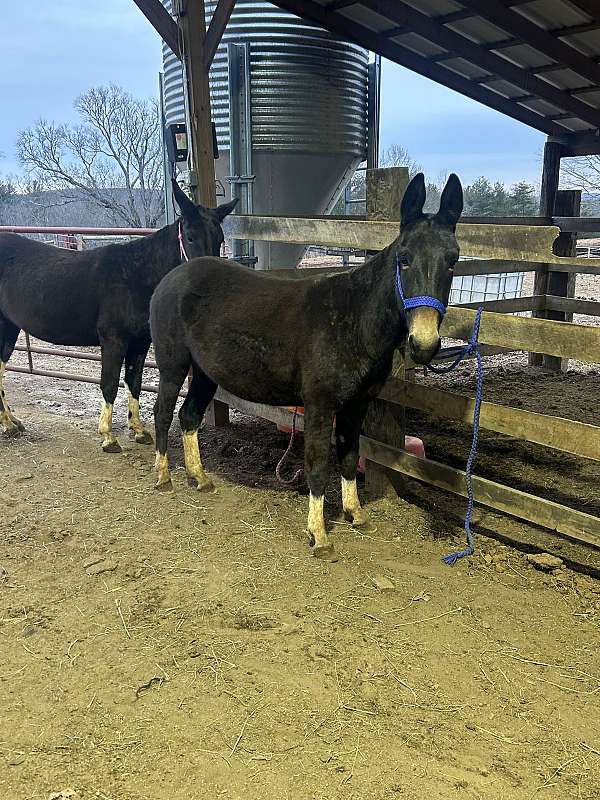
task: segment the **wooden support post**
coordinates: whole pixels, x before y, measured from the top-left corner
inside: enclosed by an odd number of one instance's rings
[[[236,0],[219,0],[212,17],[210,25],[208,29],[205,41],[205,51],[204,55],[205,61],[205,68],[208,73],[226,27],[234,8]]]
[[[366,195],[367,219],[386,221],[400,220],[400,207],[402,198],[408,183],[408,170],[404,167],[369,169],[366,174]],[[399,449],[404,449],[405,425],[405,407],[375,399],[370,405],[364,425],[364,434]],[[375,497],[388,496],[395,497],[396,493],[388,470],[369,460],[366,465],[366,482],[368,492]],[[403,380],[405,371],[404,353],[397,351],[394,355],[392,375]]]
[[[216,207],[216,189],[214,163],[213,140],[208,72],[205,66],[205,44],[206,32],[204,0],[187,0],[180,22],[183,35],[185,64],[190,114],[190,133],[192,157],[192,167],[196,177],[196,185],[191,187],[195,201],[209,207]]]
[[[229,424],[229,405],[220,400],[214,399],[209,405],[206,410],[204,419],[207,425],[211,427],[227,427]]]
[[[409,181],[408,171],[406,167],[371,168],[366,171],[366,215],[368,221],[400,221],[401,201]]]
[[[558,272],[548,272],[547,279],[547,295],[571,298],[575,298],[576,273]],[[556,195],[554,210],[555,216],[571,216],[576,217],[580,216],[581,200],[581,190],[559,190]],[[576,256],[577,234],[573,233],[561,233],[554,243],[554,253],[559,256]],[[542,367],[555,372],[568,369],[568,359],[544,354]],[[561,311],[546,310],[545,314],[546,318],[566,322],[573,322],[573,314]]]
[[[363,428],[365,435],[399,449],[404,449],[405,437],[405,407],[377,399],[371,402],[366,417]],[[393,485],[397,477],[390,475],[387,469],[371,461],[366,461],[366,489],[372,497],[396,497],[397,493]],[[405,365],[404,354],[397,351],[394,355],[394,360],[391,375],[395,378],[403,380],[405,375]]]
[[[191,187],[195,202],[210,207],[216,207],[216,188],[208,69],[206,65],[207,59],[205,54],[206,38],[205,5],[203,0],[187,0],[180,22],[183,36],[185,63],[190,114],[192,167],[196,177],[196,185]],[[205,419],[208,425],[220,427],[229,424],[229,406],[215,399],[206,410]],[[211,47],[216,47],[214,41]]]
[[[563,151],[563,145],[548,138],[544,146],[543,167],[540,202],[540,216],[553,217],[559,183],[560,169],[560,162]],[[543,296],[548,294],[548,271],[544,269],[535,273],[533,294]],[[529,364],[533,366],[542,366],[544,357],[541,353],[529,353]],[[546,311],[534,312],[533,316],[546,318]]]

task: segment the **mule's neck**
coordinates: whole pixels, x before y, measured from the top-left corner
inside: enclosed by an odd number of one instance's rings
[[[360,337],[367,351],[373,355],[388,354],[404,343],[407,333],[406,318],[399,305],[396,292],[397,246],[395,241],[389,246],[355,270],[353,278],[357,299],[362,306],[360,317]]]
[[[181,261],[178,233],[178,221],[158,229],[156,232],[140,238],[129,245],[133,257],[131,261],[132,268],[135,272],[135,277],[153,290],[167,273],[177,266]]]

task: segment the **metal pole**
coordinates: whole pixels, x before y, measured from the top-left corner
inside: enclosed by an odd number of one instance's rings
[[[228,43],[228,66],[230,127],[230,173],[228,180],[231,186],[232,196],[240,199],[239,214],[253,214],[253,189],[254,177],[252,170],[251,100],[250,85],[250,52],[248,43]],[[248,240],[233,239],[233,258],[254,267],[254,243]]]
[[[380,120],[381,73],[381,56],[376,55],[374,62],[370,63],[368,67],[368,106],[367,151],[367,168],[371,169],[379,167],[379,142]]]
[[[170,180],[172,173],[172,169],[168,159],[167,151],[165,141],[165,133],[166,123],[164,103],[164,77],[163,73],[159,73],[159,94],[161,129],[161,137],[163,161],[163,192],[165,215],[165,222],[167,225],[174,222],[175,217],[172,199],[172,189]]]

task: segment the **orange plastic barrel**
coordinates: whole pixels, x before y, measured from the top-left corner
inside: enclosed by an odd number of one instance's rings
[[[304,414],[304,407],[282,407],[292,412],[297,411],[297,414]],[[281,432],[286,433],[291,433],[292,428],[284,425],[277,425],[277,429]]]

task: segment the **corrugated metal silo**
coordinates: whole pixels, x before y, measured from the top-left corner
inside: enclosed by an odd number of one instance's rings
[[[210,71],[211,105],[221,155],[216,164],[217,177],[226,187],[229,174],[230,126],[228,68],[228,43],[249,43],[251,99],[252,170],[256,177],[254,185],[254,214],[304,215],[328,213],[355,167],[366,157],[367,121],[368,55],[364,49],[335,39],[327,32],[264,1],[238,0]],[[165,117],[168,123],[185,121],[181,64],[165,45],[163,49]],[[258,268],[294,266],[304,249],[297,246],[256,242]],[[217,3],[207,0],[207,25]],[[163,0],[165,6],[171,11],[171,0]]]

